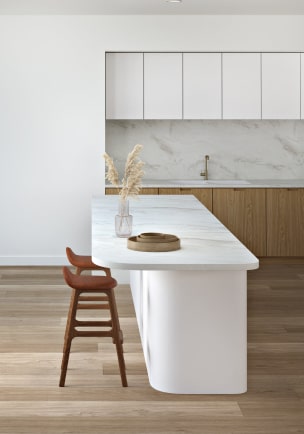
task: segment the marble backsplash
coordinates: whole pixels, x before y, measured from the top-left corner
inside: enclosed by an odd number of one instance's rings
[[[139,143],[145,146],[140,156],[145,163],[145,179],[200,179],[200,172],[204,167],[204,155],[209,154],[209,179],[304,179],[304,121],[277,120],[273,121],[251,121],[243,120],[239,121],[217,120],[212,121],[202,120],[129,120],[125,121],[106,121],[106,150],[114,160],[121,175],[122,174],[126,157],[135,144]]]

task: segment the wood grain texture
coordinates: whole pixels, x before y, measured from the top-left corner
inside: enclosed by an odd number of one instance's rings
[[[226,188],[228,189],[213,189],[213,214],[254,254],[258,256],[266,256],[266,194],[265,189]]]
[[[60,267],[0,267],[0,434],[9,434],[205,434],[300,434],[304,432],[304,260],[286,261],[280,259],[261,261],[261,269],[248,272],[248,392],[241,395],[182,395],[161,393],[151,388],[149,384],[129,287],[125,285],[118,285],[116,295],[121,327],[124,333],[124,346],[129,388],[122,388],[115,349],[110,339],[84,338],[74,340],[70,360],[67,387],[58,388],[62,345],[71,290],[64,284]],[[85,318],[86,312],[80,311],[80,317]],[[98,312],[93,311],[89,314],[98,316]]]
[[[138,194],[145,195],[158,195],[158,188],[154,188],[150,187],[152,188],[141,188],[140,193]],[[118,195],[119,190],[116,188],[108,188],[106,189],[105,190],[105,194],[108,195]]]
[[[172,195],[193,195],[207,208],[212,212],[212,189],[196,188],[187,188],[181,187],[183,188],[159,188],[159,194],[163,194],[163,195],[167,194]]]
[[[304,189],[286,189],[267,189],[267,256],[304,256]]]

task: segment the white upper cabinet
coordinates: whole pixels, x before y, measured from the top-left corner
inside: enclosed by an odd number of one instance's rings
[[[223,119],[261,119],[261,74],[260,53],[223,53],[222,57],[223,89]]]
[[[143,53],[106,53],[106,119],[143,119]]]
[[[183,107],[184,119],[221,119],[222,114],[221,103],[221,53],[183,53]]]
[[[300,119],[300,53],[262,53],[262,119]]]
[[[182,53],[144,53],[144,119],[182,119]]]
[[[301,119],[304,119],[304,53],[301,53],[301,89]]]

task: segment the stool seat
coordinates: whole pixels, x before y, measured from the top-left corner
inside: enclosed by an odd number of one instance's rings
[[[110,268],[104,267],[99,266],[93,263],[91,256],[87,255],[79,255],[74,253],[70,247],[66,247],[66,254],[69,261],[72,265],[76,267],[76,274],[80,274],[82,271],[87,270],[100,270],[104,271],[107,276],[111,276],[111,273]]]
[[[107,290],[115,288],[117,285],[117,281],[113,277],[103,276],[86,276],[76,275],[71,272],[67,267],[63,267],[63,272],[66,283],[74,289],[78,289],[84,291],[101,291],[102,289]]]
[[[64,387],[66,377],[72,339],[76,337],[111,337],[116,347],[122,385],[128,387],[123,350],[123,335],[120,327],[114,291],[114,289],[117,285],[117,281],[113,278],[109,276],[86,276],[78,274],[73,274],[67,267],[63,267],[63,273],[65,281],[72,289],[70,304],[66,327],[59,385],[60,387]],[[105,309],[109,310],[110,315],[110,319],[102,320],[96,320],[96,318],[89,320],[81,320],[76,318],[78,309]],[[81,295],[85,293],[92,293],[95,295]],[[96,293],[104,295],[95,296]],[[98,328],[98,330],[92,330],[92,328]]]

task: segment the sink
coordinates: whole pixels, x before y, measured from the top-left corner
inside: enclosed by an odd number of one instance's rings
[[[203,180],[202,182],[205,184],[210,185],[208,184],[217,185],[249,185],[250,183],[249,181],[245,180]]]

